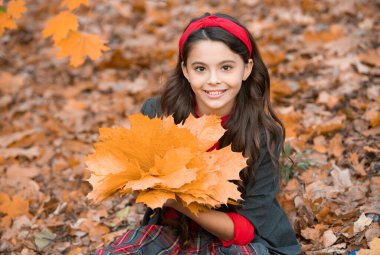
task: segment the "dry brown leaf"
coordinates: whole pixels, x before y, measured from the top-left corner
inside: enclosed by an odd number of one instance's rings
[[[320,41],[327,42],[339,39],[340,38],[343,36],[344,32],[342,27],[338,25],[332,25],[328,31],[314,32],[316,33],[310,32],[306,32],[304,35],[304,40],[307,42],[313,42]]]
[[[308,168],[308,169],[302,172],[301,174],[301,178],[302,180],[306,185],[321,179],[322,180],[326,179],[328,175],[327,171],[324,171],[320,169]]]
[[[368,110],[364,113],[364,118],[371,123],[371,127],[375,128],[375,127],[379,126],[380,122],[380,110],[376,108],[372,108]]]
[[[75,255],[82,254],[84,253],[81,247],[72,247],[67,253],[66,255]]]
[[[314,146],[313,147],[314,150],[320,153],[326,153],[327,151],[327,144],[326,140],[324,136],[318,136],[313,139]]]
[[[331,176],[333,177],[334,186],[337,187],[341,188],[344,190],[351,187],[353,185],[351,180],[351,176],[349,170],[350,169],[346,169],[342,170],[338,167],[335,165],[334,164],[334,168],[331,172]]]
[[[359,57],[360,61],[364,63],[369,65],[374,66],[380,67],[380,54],[379,50],[373,49],[371,49],[366,53],[359,54]]]
[[[354,152],[350,153],[349,152],[349,157],[352,163],[354,168],[357,173],[358,174],[362,176],[367,176],[367,174],[365,170],[363,165],[359,162],[358,154]]]
[[[339,133],[338,133],[334,135],[334,137],[330,140],[329,147],[329,153],[333,155],[337,158],[341,157],[345,149],[342,144],[342,138],[343,138],[341,134]]]
[[[366,110],[368,108],[369,104],[365,101],[361,99],[351,99],[350,101],[350,105],[359,110]]]
[[[287,97],[292,95],[295,91],[284,82],[279,80],[272,80],[271,83],[271,91],[270,89],[271,95],[270,93],[271,100],[277,100],[282,98],[283,97]]]
[[[284,113],[279,113],[279,118],[281,119],[285,126],[286,136],[288,138],[293,137],[297,137],[299,134],[302,128],[301,124],[300,126],[300,121],[302,118],[302,114],[297,112],[291,112],[293,113],[282,114]]]
[[[317,126],[316,129],[320,134],[324,134],[336,131],[342,129],[343,129],[346,127],[345,122],[345,116],[338,116],[324,123]]]
[[[360,133],[367,137],[370,136],[376,136],[380,135],[380,126],[377,127],[373,128],[372,128],[362,132]]]
[[[275,66],[279,64],[285,60],[285,59],[286,54],[285,51],[274,51],[276,52],[270,51],[264,51],[262,52],[262,56],[263,58],[265,63],[269,66]]]
[[[373,223],[375,224],[371,224],[369,229],[367,229],[365,233],[365,237],[367,241],[368,242],[369,242],[378,237],[380,237],[380,228],[379,223]]]
[[[328,230],[323,233],[322,240],[323,245],[325,248],[328,247],[332,246],[337,240],[337,238],[334,233],[330,228],[329,230]]]
[[[0,149],[0,155],[5,158],[14,158],[18,156],[23,156],[32,159],[40,155],[40,151],[38,147],[32,147],[27,149],[19,148],[12,148]]]
[[[372,223],[373,220],[365,215],[365,213],[362,213],[358,220],[354,222],[354,232],[355,234],[362,231],[368,226]]]
[[[0,146],[4,148],[7,147],[13,143],[18,141],[24,138],[25,137],[30,135],[36,132],[36,130],[34,129],[30,129],[28,130],[22,131],[4,135],[0,136]]]
[[[312,228],[306,228],[302,230],[301,231],[301,235],[305,238],[309,240],[319,240],[320,238],[320,231],[316,229]]]
[[[102,236],[106,234],[110,231],[108,227],[105,226],[93,221],[89,219],[82,219],[84,220],[80,222],[79,229],[89,234],[90,239],[95,240],[99,239]]]
[[[13,75],[12,73],[8,72],[0,72],[0,91],[6,94],[7,93],[18,93],[25,83],[25,78],[20,75]],[[2,13],[0,11],[0,21],[1,19],[1,15]],[[0,26],[0,34],[1,32],[1,25]],[[12,84],[12,86],[9,86],[9,84]],[[0,23],[1,24],[2,24],[1,22]]]
[[[7,178],[11,179],[22,178],[32,178],[36,176],[40,173],[40,170],[36,167],[33,166],[29,167],[24,167],[20,165],[10,165],[12,166],[8,167],[6,174]]]
[[[326,105],[331,109],[335,107],[339,102],[339,97],[334,96],[326,92],[327,91],[322,91],[319,95],[317,101],[317,103],[321,103]]]
[[[375,153],[380,153],[380,149],[374,148],[370,146],[364,146],[364,148],[366,152]]]
[[[17,177],[17,173],[9,172],[15,170],[13,169],[20,169],[15,165],[14,167],[10,167],[7,171],[7,178],[0,178],[0,191],[7,192],[11,196],[18,195],[30,201],[38,201],[43,199],[44,195],[41,193],[39,184],[33,180],[28,177],[23,177],[22,175],[28,176],[27,172],[26,174],[21,172]],[[42,172],[40,168],[39,170],[40,174]],[[33,169],[31,170],[32,174],[33,174]],[[21,171],[23,169],[21,166]]]

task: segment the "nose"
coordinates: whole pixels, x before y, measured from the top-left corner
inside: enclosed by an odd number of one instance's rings
[[[221,82],[216,71],[211,71],[210,74],[209,78],[207,83],[210,85],[215,84],[220,84]]]

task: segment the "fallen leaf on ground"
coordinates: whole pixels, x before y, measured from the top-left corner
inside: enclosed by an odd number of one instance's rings
[[[358,220],[354,222],[354,233],[357,233],[362,231],[368,226],[372,223],[372,219],[368,217],[363,213],[362,213]]]
[[[82,5],[88,6],[88,4],[89,0],[63,0],[61,4],[63,6],[65,6],[69,8],[69,10],[73,10],[77,8],[81,5],[84,4]]]
[[[0,192],[0,212],[7,214],[1,219],[1,223],[6,226],[4,227],[10,227],[11,220],[18,216],[25,215],[31,218],[32,215],[29,212],[29,202],[25,200],[21,197],[17,195],[13,196],[12,198],[8,196],[9,195],[3,192]]]
[[[324,247],[329,247],[333,245],[337,240],[337,238],[333,231],[330,229],[328,230],[323,233],[322,240]]]

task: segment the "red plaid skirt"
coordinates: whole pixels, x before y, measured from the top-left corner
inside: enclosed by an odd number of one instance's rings
[[[186,249],[181,249],[178,236],[174,235],[168,226],[152,225],[147,225],[135,229],[129,230],[106,248],[98,250],[94,255],[114,255],[118,254],[151,255],[191,255],[195,254],[214,255],[222,254],[229,255],[269,255],[269,253],[265,246],[259,243],[252,243],[242,246],[236,245],[232,245],[229,247],[224,247],[218,239],[202,229],[199,230],[196,236],[192,241],[191,245]]]

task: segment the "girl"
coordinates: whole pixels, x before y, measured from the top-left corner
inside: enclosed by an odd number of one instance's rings
[[[180,203],[174,200],[167,201],[163,209],[147,210],[141,227],[129,231],[104,250],[99,250],[97,254],[245,254],[267,255],[272,254],[286,254],[295,255],[300,253],[300,247],[285,213],[276,200],[279,180],[279,156],[284,138],[284,127],[271,108],[269,93],[270,86],[268,72],[261,58],[255,42],[248,30],[232,17],[224,14],[206,15],[191,21],[180,38],[178,62],[173,74],[168,81],[161,97],[149,99],[142,107],[142,113],[151,117],[173,115],[176,123],[184,122],[189,115],[199,116],[212,114],[220,116],[226,132],[217,144],[212,149],[218,149],[231,144],[232,150],[241,152],[248,158],[248,166],[240,172],[241,180],[236,183],[241,194],[242,200],[217,209],[195,215]]]

